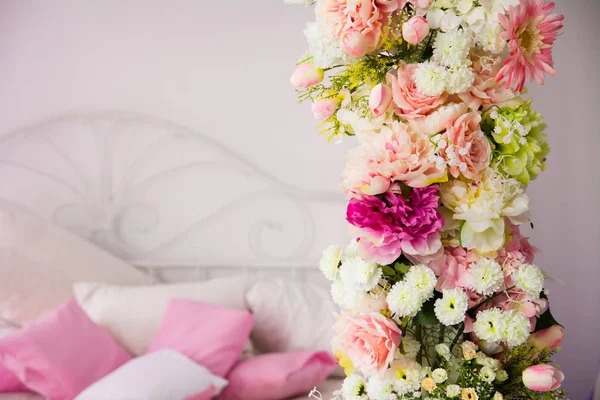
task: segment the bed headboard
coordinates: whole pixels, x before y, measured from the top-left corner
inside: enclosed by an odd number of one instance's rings
[[[272,273],[304,277],[318,274],[316,266],[322,248],[330,243],[344,243],[347,239],[346,227],[343,223],[344,201],[342,194],[310,192],[284,183],[209,137],[169,122],[130,113],[108,112],[67,115],[0,136],[0,197],[20,204],[104,248],[135,265],[168,275],[170,280],[188,279],[191,268],[196,278],[253,270],[268,270]]]

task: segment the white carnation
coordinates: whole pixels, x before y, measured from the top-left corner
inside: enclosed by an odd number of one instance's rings
[[[398,282],[393,285],[388,294],[386,300],[390,311],[396,315],[394,316],[401,318],[407,316],[411,317],[415,316],[420,309],[423,302],[420,293],[414,290],[415,289],[405,282]]]
[[[312,57],[312,61],[317,68],[329,68],[336,65],[352,63],[353,58],[347,55],[339,46],[336,39],[323,33],[319,28],[315,22],[308,22],[304,33],[307,39],[309,47],[309,52]]]
[[[478,338],[492,342],[499,342],[503,340],[507,322],[504,313],[498,308],[491,308],[477,313],[476,320],[473,325],[474,331]]]
[[[427,95],[432,96],[439,96],[445,91],[447,82],[449,78],[449,72],[442,66],[430,61],[428,61],[419,64],[414,73],[414,79],[418,90]]]
[[[406,283],[420,294],[422,303],[432,297],[437,281],[435,274],[432,269],[425,265],[415,265],[410,268],[404,279]]]
[[[464,64],[468,60],[468,56],[471,46],[471,40],[467,32],[463,30],[452,30],[448,32],[443,32],[438,34],[434,43],[433,60],[442,65],[449,67],[457,67]]]
[[[449,71],[449,79],[447,83],[446,90],[449,94],[463,93],[469,89],[473,83],[475,78],[475,75],[473,71],[469,66],[465,65],[460,65],[460,66],[453,68]]]
[[[443,297],[435,301],[434,308],[435,315],[442,324],[448,326],[454,325],[464,321],[465,315],[468,308],[468,296],[462,289],[458,288],[448,289],[443,290]]]
[[[341,256],[341,249],[337,246],[332,245],[325,248],[323,252],[319,264],[319,268],[326,278],[332,281],[335,280],[338,272]]]
[[[393,380],[385,379],[380,379],[378,375],[373,375],[367,380],[366,387],[366,392],[370,399],[389,399],[394,387]]]
[[[460,395],[461,393],[461,387],[455,384],[450,384],[452,385],[448,385],[446,389],[446,395],[450,398],[454,398]]]
[[[448,374],[446,370],[442,368],[438,368],[434,370],[433,371],[431,375],[435,382],[439,384],[445,382],[448,377]]]
[[[343,262],[340,268],[340,276],[344,283],[348,288],[352,288],[356,291],[368,291],[374,288],[378,283],[382,275],[382,271],[380,267],[373,263],[366,262],[365,260],[357,256]]]
[[[470,265],[468,272],[471,279],[470,288],[478,293],[485,295],[491,295],[501,288],[504,281],[504,277],[502,267],[495,261],[482,257],[475,263]]]
[[[506,317],[507,323],[506,321],[504,332],[504,339],[505,343],[512,347],[521,345],[529,338],[531,326],[529,319],[523,314],[516,311],[508,311]]]
[[[342,389],[341,387],[342,394],[345,399],[353,399],[358,398],[359,394],[363,392],[365,388],[365,380],[360,376],[355,374],[349,376],[345,378],[342,384]]]
[[[386,378],[394,381],[394,388],[397,394],[401,396],[411,392],[419,390],[421,385],[421,380],[423,379],[424,375],[420,365],[414,361],[404,360],[395,360],[386,373]]]
[[[415,360],[420,349],[422,345],[418,341],[406,335],[402,340],[401,345],[401,349],[402,350],[398,349],[397,354],[397,359],[405,358],[406,359]]]
[[[528,264],[523,264],[512,276],[516,287],[524,291],[535,299],[539,298],[540,293],[543,289],[544,281],[544,276],[541,270],[537,266]]]
[[[354,239],[350,241],[350,242],[346,247],[343,252],[341,259],[343,261],[353,258],[359,255],[359,242]]]
[[[484,382],[491,383],[496,379],[496,375],[494,371],[490,368],[485,366],[479,371],[479,376]]]
[[[343,281],[339,279],[332,283],[331,288],[331,293],[334,303],[345,309],[351,309],[355,307],[360,293],[355,291],[351,288],[349,288],[345,285]]]

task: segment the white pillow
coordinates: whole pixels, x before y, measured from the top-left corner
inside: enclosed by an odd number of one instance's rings
[[[76,281],[89,280],[133,285],[152,282],[151,278],[122,261],[93,245],[85,240],[55,226],[43,219],[27,212],[22,206],[0,199],[0,319],[9,320],[21,325],[33,322],[52,311],[59,305],[72,297],[72,286]]]
[[[106,328],[119,343],[134,355],[139,355],[143,354],[154,335],[158,332],[170,298],[176,298],[192,300],[215,304],[240,310],[246,310],[244,295],[246,288],[249,283],[248,278],[244,276],[234,276],[199,282],[130,287],[109,285],[98,283],[77,283],[73,288],[76,300],[94,322]]]
[[[176,351],[166,349],[133,359],[119,368],[93,384],[77,396],[74,400],[182,400],[208,389],[211,385],[215,387],[215,394],[219,393],[227,384],[226,380],[213,375],[205,368],[195,363]]]
[[[279,279],[269,279],[256,282],[246,294],[246,301],[254,319],[254,327],[251,338],[255,348],[261,352],[323,351],[332,352],[333,327],[335,320],[334,314],[339,313],[339,309],[332,300],[328,289],[313,283],[291,281]]]

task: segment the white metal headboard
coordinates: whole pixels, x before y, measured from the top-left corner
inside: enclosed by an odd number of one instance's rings
[[[120,112],[104,112],[62,116],[0,137],[0,197],[17,203],[92,241],[130,263],[152,269],[168,269],[173,276],[180,269],[201,267],[204,275],[227,273],[243,268],[278,270],[282,273],[303,271],[313,273],[321,250],[326,244],[346,241],[346,227],[343,223],[344,201],[342,195],[302,190],[280,181],[210,138],[177,125],[150,117]]]

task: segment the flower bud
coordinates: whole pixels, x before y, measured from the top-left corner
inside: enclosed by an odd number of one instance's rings
[[[371,91],[369,99],[369,107],[372,112],[377,116],[384,114],[388,109],[392,101],[392,91],[390,87],[384,84],[377,84]]]
[[[549,349],[554,349],[559,346],[562,341],[565,337],[565,331],[563,327],[559,325],[554,325],[547,328],[536,332],[529,337],[529,343],[538,350]]]
[[[324,120],[330,118],[336,110],[340,100],[333,98],[327,98],[320,100],[316,101],[312,106],[312,110],[314,117],[318,120]]]
[[[324,77],[324,72],[321,68],[316,68],[312,62],[308,61],[298,65],[296,69],[292,75],[290,79],[290,83],[295,87],[300,88],[307,88],[315,85],[322,81]]]
[[[419,16],[414,16],[402,25],[402,33],[403,39],[407,42],[411,44],[417,44],[423,40],[429,33],[430,29],[429,24],[423,17]]]
[[[353,57],[359,58],[365,55],[369,51],[369,46],[366,39],[359,32],[351,31],[344,34],[341,39],[341,47],[344,52],[349,55]]]
[[[522,378],[524,385],[529,389],[535,391],[550,391],[558,389],[560,387],[564,377],[563,373],[557,369],[547,364],[540,364],[538,365],[530,366],[523,371]]]

